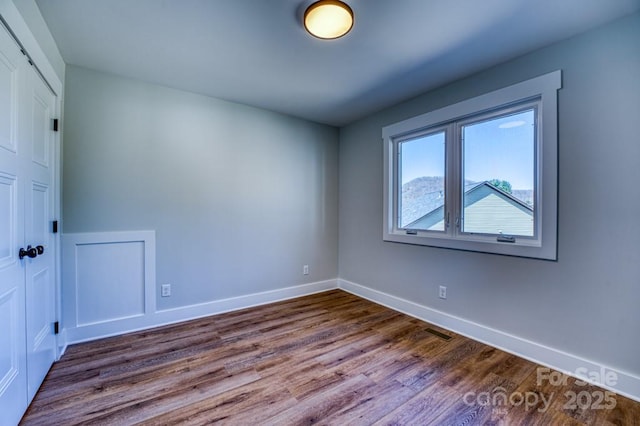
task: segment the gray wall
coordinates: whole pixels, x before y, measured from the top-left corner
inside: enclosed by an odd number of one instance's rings
[[[172,283],[172,297],[158,299],[158,309],[176,307],[335,278],[337,274],[338,131],[334,128],[254,108],[104,74],[69,65],[66,72],[63,177],[64,233],[103,232],[125,230],[156,230],[157,284]],[[310,264],[310,275],[302,276],[303,264]]]
[[[640,375],[640,308],[640,227],[637,222],[640,215],[640,143],[638,132],[640,113],[640,16],[636,14],[607,26],[530,54],[431,92],[342,128],[340,135],[340,187],[339,246],[341,278],[388,293],[625,371]],[[381,130],[383,126],[474,96],[552,71],[563,69],[563,88],[559,93],[559,261],[553,262],[382,242],[382,153]],[[448,286],[448,300],[437,298],[439,284]]]

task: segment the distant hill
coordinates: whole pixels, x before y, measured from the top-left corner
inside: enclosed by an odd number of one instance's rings
[[[526,190],[519,189],[515,189],[513,190],[512,191],[512,195],[530,206],[533,206],[533,190],[530,189]]]
[[[416,178],[406,183],[402,187],[401,213],[402,221],[401,227],[409,224],[444,204],[444,177],[440,176],[425,176]],[[533,205],[533,190],[524,190],[516,189],[512,191],[512,195],[527,204]],[[464,182],[466,188],[478,183],[468,180]]]

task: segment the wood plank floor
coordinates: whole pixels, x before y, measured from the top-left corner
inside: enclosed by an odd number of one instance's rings
[[[640,425],[640,403],[615,395],[539,367],[533,363],[337,290],[310,296],[87,343],[70,346],[61,360],[54,365],[23,419],[23,425],[128,424],[193,424],[272,425],[323,424],[341,425],[398,424],[416,425],[491,424],[550,424]]]

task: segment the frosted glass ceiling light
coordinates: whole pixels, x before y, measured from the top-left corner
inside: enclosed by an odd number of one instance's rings
[[[335,0],[320,0],[310,5],[306,10],[304,16],[304,25],[306,30],[312,35],[321,39],[335,39],[343,36],[351,30],[354,20],[352,9],[346,4],[341,1]]]

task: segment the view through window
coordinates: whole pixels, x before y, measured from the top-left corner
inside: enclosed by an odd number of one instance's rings
[[[400,142],[401,180],[402,186],[401,191],[400,224],[401,228],[417,229],[444,230],[442,224],[444,217],[443,208],[445,200],[445,131],[424,135]],[[431,223],[425,223],[425,219],[430,213],[433,217]],[[433,226],[436,222],[440,223],[439,227]]]
[[[463,180],[464,184],[463,199],[462,232],[474,233],[501,234],[524,236],[534,236],[534,224],[533,215],[535,207],[534,202],[535,137],[536,133],[535,109],[528,109],[521,112],[491,118],[462,125],[463,161]]]

